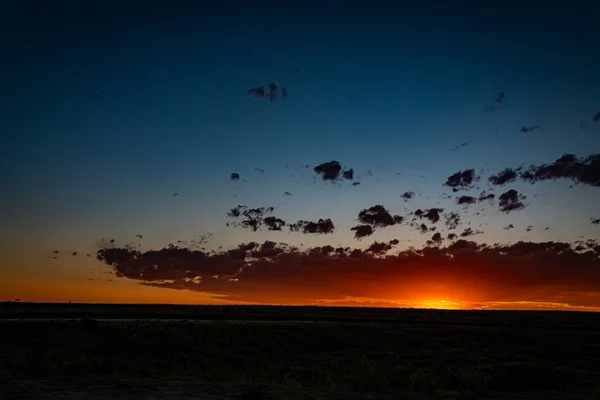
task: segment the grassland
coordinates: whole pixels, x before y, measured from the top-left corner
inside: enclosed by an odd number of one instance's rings
[[[469,399],[492,398],[594,398],[600,391],[600,315],[591,313],[406,310],[294,307],[209,307],[38,305],[7,303],[0,307],[0,378],[7,382],[42,380],[89,382],[101,380],[116,385],[126,382],[169,382],[208,383],[213,386],[259,384],[285,392],[378,393],[377,398],[401,395],[407,398],[456,398]],[[64,321],[33,321],[26,318],[58,317],[87,319]],[[22,321],[1,320],[21,317]]]

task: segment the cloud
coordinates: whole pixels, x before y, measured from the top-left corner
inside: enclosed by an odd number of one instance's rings
[[[341,179],[352,180],[354,179],[354,173],[353,169],[343,170],[341,164],[337,161],[334,160],[317,165],[314,168],[314,172],[322,177],[323,181],[337,181]]]
[[[276,82],[272,82],[265,86],[258,86],[250,88],[247,93],[255,98],[268,98],[272,102],[276,102],[280,94],[283,98],[287,97],[287,89],[284,87],[275,83]]]
[[[516,168],[507,168],[500,172],[489,177],[489,182],[494,185],[502,185],[513,182],[518,178],[529,183],[534,183],[542,181],[563,179],[572,181],[576,184],[582,184],[596,187],[600,187],[600,154],[592,154],[586,157],[580,158],[573,154],[565,154],[550,164],[532,165],[526,169],[522,167]]]
[[[354,237],[355,239],[359,239],[359,240],[365,237],[372,235],[374,232],[373,226],[369,225],[362,224],[354,226],[350,230],[355,232]]]
[[[335,232],[335,227],[331,219],[327,218],[328,219],[320,219],[316,222],[312,221],[308,221],[300,220],[295,223],[289,225],[290,230],[296,232],[301,232],[305,234],[329,234]]]
[[[407,201],[414,198],[415,192],[411,191],[405,191],[401,196],[401,198],[405,199],[405,201]]]
[[[464,195],[457,198],[457,204],[462,205],[466,205],[475,204],[477,201],[476,197]]]
[[[483,233],[483,232],[479,230],[475,231],[470,227],[466,228],[463,231],[459,236],[465,238],[463,237],[467,237]]]
[[[230,180],[233,181],[238,181],[240,178],[240,174],[238,173],[231,173],[230,176]]]
[[[392,215],[383,205],[375,205],[362,210],[358,213],[357,221],[361,223],[351,228],[351,231],[355,231],[355,238],[360,239],[373,234],[374,232],[374,228],[382,228],[403,223],[403,217],[396,215]]]
[[[539,127],[538,125],[524,125],[520,127],[520,132],[525,133],[534,131],[540,128]]]
[[[500,210],[507,213],[512,211],[521,210],[525,208],[525,204],[521,201],[527,198],[514,189],[510,189],[504,193],[499,196],[499,202]]]
[[[504,92],[498,92],[493,103],[491,105],[485,106],[481,111],[485,113],[494,111],[499,110],[504,108],[506,104],[506,97]]]
[[[273,231],[278,231],[282,230],[282,227],[286,225],[285,221],[279,218],[272,216],[268,216],[263,219],[263,223],[267,228],[268,230]]]
[[[591,186],[600,187],[600,153],[598,154],[593,154],[583,158],[579,158],[573,154],[565,154],[550,164],[533,165],[521,173],[521,178],[525,181],[532,183],[540,181],[562,179],[572,180],[577,184],[582,184]]]
[[[267,207],[249,208],[245,205],[238,205],[228,211],[227,216],[231,221],[227,223],[227,226],[233,226],[240,227],[254,231],[257,231],[264,226],[269,230],[276,231],[281,230],[282,227],[286,225],[285,221],[279,218],[268,215],[272,213],[275,209],[274,207]]]
[[[389,251],[393,249],[399,242],[396,238],[387,242],[380,242],[374,241],[363,253],[369,253],[375,255],[380,255],[378,256],[384,255]]]
[[[439,245],[443,240],[443,238],[440,232],[437,232],[432,235],[431,239],[426,242],[426,244],[430,246],[435,245]]]
[[[444,214],[446,227],[451,230],[456,229],[459,225],[461,221],[460,215],[456,212],[449,212],[449,213]]]
[[[454,192],[461,190],[465,190],[473,188],[474,183],[480,179],[475,173],[475,169],[469,169],[467,170],[459,171],[449,176],[443,185],[451,187]]]
[[[598,225],[600,225],[600,218],[590,218],[590,222],[593,224]]]
[[[490,176],[488,179],[491,184],[501,186],[510,183],[514,182],[518,177],[518,170],[510,168],[506,168],[498,173]]]
[[[513,229],[514,227],[514,225],[512,224],[510,224],[508,225],[502,229],[506,230]]]
[[[413,215],[416,217],[412,219],[414,221],[418,219],[426,219],[430,221],[432,223],[436,223],[440,220],[441,216],[439,215],[445,210],[441,208],[430,208],[432,209],[428,209],[422,210],[423,209],[418,209],[413,212]]]
[[[413,248],[391,252],[397,241],[375,242],[365,250],[326,245],[302,250],[286,244],[269,241],[259,244],[254,242],[242,244],[229,250],[206,252],[171,245],[159,250],[142,251],[123,248],[106,248],[98,251],[97,258],[112,268],[116,276],[156,287],[205,292],[231,299],[261,303],[309,304],[316,299],[340,300],[349,297],[363,297],[398,301],[421,300],[425,298],[461,300],[466,299],[473,302],[500,301],[557,301],[574,305],[589,305],[600,306],[600,297],[586,297],[584,293],[595,292],[600,284],[600,245],[594,240],[572,244],[561,242],[520,242],[510,245],[497,244],[488,245],[460,239],[444,247],[438,246],[417,249]],[[431,240],[436,242],[442,237],[435,234]]]
[[[480,195],[478,199],[479,202],[482,202],[488,200],[492,200],[495,198],[495,194],[491,193],[487,194],[486,193],[484,190]]]

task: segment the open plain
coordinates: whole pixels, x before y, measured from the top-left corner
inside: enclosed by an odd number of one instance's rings
[[[0,398],[15,399],[238,399],[363,399],[535,399],[594,399],[600,392],[600,317],[594,313],[552,312],[455,311],[348,308],[227,306],[79,305],[4,303],[0,308]]]

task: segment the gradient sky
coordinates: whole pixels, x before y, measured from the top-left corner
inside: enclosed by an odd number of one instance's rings
[[[290,1],[209,1],[135,2],[111,1],[6,2],[0,6],[0,42],[3,58],[0,68],[0,177],[4,191],[0,205],[0,299],[153,302],[212,302],[211,296],[143,286],[134,281],[97,273],[110,269],[92,257],[48,257],[53,249],[95,254],[101,238],[114,238],[119,246],[136,240],[144,251],[211,232],[209,247],[229,248],[243,242],[271,240],[309,246],[328,244],[364,248],[375,240],[401,239],[401,247],[423,245],[428,238],[408,226],[385,228],[358,242],[350,231],[360,210],[380,203],[398,215],[409,209],[436,207],[461,211],[454,199],[440,199],[446,177],[463,168],[488,169],[484,176],[510,166],[551,163],[565,152],[583,157],[600,151],[600,123],[592,120],[600,108],[600,61],[597,50],[600,39],[600,4],[592,1],[530,7],[520,2],[484,4],[475,1],[367,2]],[[580,237],[600,239],[600,225],[590,224],[590,217],[600,217],[600,189],[561,180],[533,185],[521,182],[509,186],[528,196],[526,209],[507,214],[487,205],[485,215],[463,217],[474,226],[489,222],[477,242],[574,241]],[[308,235],[287,232],[254,232],[226,225],[226,211],[239,204],[277,207],[276,215],[288,221],[331,218],[338,228],[333,235]],[[355,170],[359,187],[346,181],[333,185],[314,178],[313,166],[334,159]],[[273,81],[285,84],[291,96],[274,103],[248,96],[247,89]],[[506,95],[506,108],[492,112],[482,112],[502,90]],[[406,204],[399,196],[406,190],[423,194]],[[521,125],[540,125],[535,132],[520,133]],[[470,144],[456,152],[448,150],[464,141]],[[241,174],[240,182],[229,181],[232,171]],[[512,222],[514,230],[501,229]]]

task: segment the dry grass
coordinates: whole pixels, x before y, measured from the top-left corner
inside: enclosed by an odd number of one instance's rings
[[[410,323],[363,322],[349,323],[286,323],[216,322],[212,323],[153,321],[126,322],[118,321],[40,321],[0,322],[0,377],[15,379],[88,379],[109,374],[115,382],[125,382],[131,379],[190,379],[201,382],[229,382],[266,385],[270,387],[363,392],[438,393],[453,393],[460,398],[478,398],[493,394],[535,393],[549,391],[572,395],[578,392],[594,392],[600,390],[600,335],[596,328],[597,316],[590,314],[577,316],[569,313],[531,314],[531,324],[515,323],[523,314],[498,313],[496,323],[485,313],[456,314],[456,324],[452,324],[451,313],[412,311]]]

